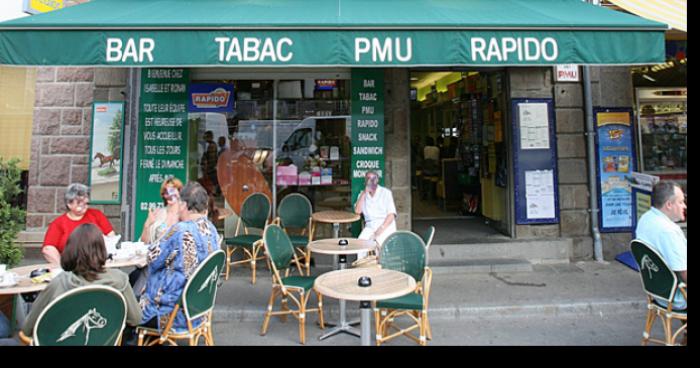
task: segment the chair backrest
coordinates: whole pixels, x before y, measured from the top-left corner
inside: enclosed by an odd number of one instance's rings
[[[269,258],[274,266],[278,271],[285,270],[290,266],[294,253],[293,246],[289,237],[283,229],[279,225],[272,224],[265,229],[263,237],[266,250]]]
[[[422,233],[421,232],[421,236],[425,244],[426,254],[426,265],[428,265],[429,261],[429,249],[434,237],[435,231],[435,227],[431,225],[431,226]]]
[[[662,257],[651,247],[646,243],[638,239],[633,239],[630,246],[632,253],[638,265],[644,291],[651,296],[670,302],[673,300],[678,283],[677,275],[668,266]]]
[[[218,288],[218,280],[225,266],[226,255],[224,251],[219,249],[208,255],[200,264],[188,280],[184,288],[182,302],[185,315],[190,320],[195,319],[206,314],[213,309]]]
[[[289,227],[294,228],[304,228],[308,226],[313,211],[311,203],[307,197],[299,193],[291,193],[284,197],[280,202],[277,213],[280,219],[281,226],[285,228]]]
[[[101,285],[87,285],[69,291],[61,295],[51,302],[40,314],[35,325],[33,335],[33,345],[50,346],[115,346],[120,339],[126,319],[127,307],[125,299],[121,293],[112,287]]]
[[[241,209],[240,218],[246,227],[250,227],[264,229],[266,223],[270,216],[271,210],[271,206],[269,198],[265,195],[261,193],[253,193],[244,200]]]
[[[412,232],[408,231],[396,231],[387,237],[381,247],[379,258],[379,262],[382,268],[403,272],[410,275],[418,282],[422,280],[426,262],[425,253],[426,255],[425,243],[419,236]]]

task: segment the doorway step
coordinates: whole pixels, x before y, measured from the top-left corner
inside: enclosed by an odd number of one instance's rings
[[[529,272],[533,270],[533,265],[540,264],[556,264],[569,263],[573,240],[568,238],[557,238],[553,239],[541,239],[513,240],[497,242],[451,244],[432,244],[429,251],[429,264],[435,274],[456,273],[480,273],[503,272]]]

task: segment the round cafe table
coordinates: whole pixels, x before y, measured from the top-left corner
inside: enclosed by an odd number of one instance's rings
[[[308,245],[310,251],[316,253],[330,255],[334,256],[336,270],[344,270],[347,266],[347,255],[357,254],[363,252],[374,250],[378,244],[373,240],[362,240],[354,238],[341,238],[348,241],[348,244],[343,246],[338,244],[341,239],[335,238],[330,239],[323,239],[310,242]],[[360,338],[361,333],[351,326],[355,325],[359,322],[347,322],[346,317],[346,301],[340,297],[339,301],[340,307],[340,314],[339,321],[335,328],[320,337],[319,341],[343,332]]]
[[[0,295],[13,295],[11,323],[11,328],[14,332],[16,315],[18,304],[17,295],[26,293],[39,292],[43,290],[48,286],[48,282],[35,283],[31,281],[30,276],[31,272],[38,269],[49,269],[51,270],[60,268],[61,266],[47,263],[43,263],[12,268],[6,271],[16,273],[17,280],[17,284],[11,287],[0,288]],[[105,265],[106,268],[120,268],[136,266],[143,267],[147,264],[146,254],[132,256],[134,257],[114,260],[108,260]]]
[[[416,281],[409,275],[398,271],[375,268],[361,268],[332,271],[319,276],[314,282],[314,289],[325,296],[345,300],[360,301],[361,317],[361,345],[366,346],[371,345],[370,321],[371,306],[369,302],[403,296],[414,291],[416,287]],[[369,277],[372,285],[363,287],[358,285],[358,281],[363,276]]]
[[[360,220],[360,215],[353,213],[355,212],[341,211],[337,211],[332,210],[328,211],[322,211],[316,212],[312,214],[312,218],[313,222],[311,232],[313,234],[315,234],[315,229],[316,223],[328,223],[333,225],[333,237],[338,239],[340,231],[340,224],[351,223]]]

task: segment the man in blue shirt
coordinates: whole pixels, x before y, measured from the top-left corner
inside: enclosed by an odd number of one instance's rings
[[[687,240],[681,228],[675,223],[684,220],[686,207],[684,194],[682,190],[676,183],[668,181],[661,181],[654,186],[652,203],[653,207],[642,216],[638,222],[636,230],[636,237],[645,242],[658,252],[672,270],[680,274],[681,279],[687,286]],[[687,309],[687,302],[680,292],[677,292],[673,301],[674,309]],[[661,300],[657,300],[663,307],[668,305]]]

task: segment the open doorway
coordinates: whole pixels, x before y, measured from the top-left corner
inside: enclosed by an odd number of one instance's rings
[[[473,242],[488,238],[504,239],[511,235],[509,183],[510,167],[508,125],[508,101],[506,89],[506,74],[503,70],[475,71],[412,71],[411,76],[411,132],[412,208],[413,228],[415,232],[432,224],[439,224],[447,238],[435,240],[447,243]]]

